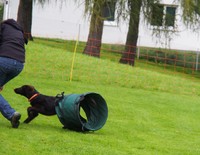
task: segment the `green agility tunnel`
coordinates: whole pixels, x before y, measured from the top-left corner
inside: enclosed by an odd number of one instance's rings
[[[60,121],[64,126],[64,128],[77,131],[94,131],[98,130],[103,127],[106,122],[108,115],[108,110],[106,102],[103,97],[99,94],[91,92],[91,93],[80,94],[76,94],[64,95],[62,99],[60,100],[59,101],[56,107],[56,112],[58,117]],[[84,113],[84,118],[83,116]]]

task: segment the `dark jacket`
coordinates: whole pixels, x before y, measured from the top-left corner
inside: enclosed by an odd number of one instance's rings
[[[0,25],[0,57],[6,57],[14,59],[19,61],[23,63],[25,62],[25,49],[24,44],[26,43],[27,45],[27,41],[24,37],[24,33],[22,28],[16,21],[12,19],[10,19],[3,21]]]

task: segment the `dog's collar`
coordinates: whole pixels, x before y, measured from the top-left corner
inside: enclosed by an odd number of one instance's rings
[[[36,97],[40,94],[38,93],[35,94],[28,99],[29,103],[30,102]]]

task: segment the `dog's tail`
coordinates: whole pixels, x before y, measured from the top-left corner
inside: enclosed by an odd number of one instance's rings
[[[60,101],[64,98],[64,92],[60,93],[62,94],[57,94],[56,97],[56,102],[55,100],[56,105],[54,106],[57,106]]]

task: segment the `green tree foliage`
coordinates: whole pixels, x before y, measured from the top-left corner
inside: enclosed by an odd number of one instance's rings
[[[4,20],[3,19],[4,7],[3,3],[0,3],[0,21]]]
[[[196,30],[200,28],[200,23],[199,25],[200,21],[200,0],[181,0],[181,6],[183,10],[183,12],[182,17],[185,25],[190,28],[194,30]]]

